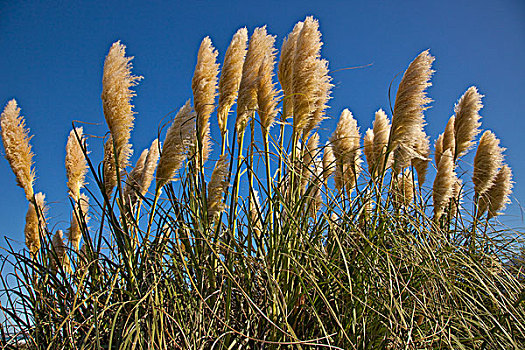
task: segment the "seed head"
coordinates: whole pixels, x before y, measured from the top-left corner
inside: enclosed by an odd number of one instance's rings
[[[447,149],[443,154],[439,163],[435,180],[434,179],[433,192],[434,216],[435,220],[438,220],[444,212],[447,205],[454,194],[454,185],[457,180],[454,170],[454,162],[451,150]]]
[[[208,185],[208,198],[207,202],[208,212],[208,217],[210,222],[213,222],[225,208],[223,201],[223,196],[228,186],[228,182],[226,180],[228,176],[228,170],[229,164],[227,161],[227,155],[225,154],[220,157],[216,164],[211,177],[210,181]]]
[[[45,233],[46,223],[46,217],[48,208],[45,203],[45,195],[42,193],[37,193],[35,196],[36,207],[32,202],[29,202],[28,210],[26,216],[26,221],[24,231],[26,244],[33,257],[39,249],[41,245],[41,236]]]
[[[29,142],[32,137],[29,134],[29,130],[25,126],[25,120],[20,114],[20,109],[17,105],[17,101],[13,99],[8,102],[1,115],[0,122],[2,139],[5,151],[5,156],[8,161],[15,176],[18,186],[24,189],[27,200],[31,201],[33,197],[33,185],[35,177],[35,172],[33,168],[33,155],[32,148]]]
[[[85,139],[83,133],[83,128],[79,127],[71,131],[68,138],[66,146],[66,153],[65,164],[67,179],[68,179],[67,184],[71,198],[72,197],[75,202],[80,198],[80,189],[85,185],[85,178],[88,168],[88,164],[82,149],[87,147],[85,143]]]
[[[496,138],[495,134],[488,130],[485,131],[480,139],[476,154],[474,160],[474,167],[472,180],[474,184],[474,188],[476,195],[480,196],[487,192],[488,190],[493,184],[499,169],[502,165],[503,157],[502,153],[505,149],[499,146],[500,141]]]
[[[241,28],[234,35],[225,55],[222,72],[219,81],[219,94],[218,111],[217,111],[219,127],[221,134],[225,134],[227,130],[227,120],[228,114],[237,97],[242,74],[242,69],[246,54],[248,37],[246,28]]]
[[[456,158],[466,153],[469,149],[473,147],[475,138],[480,132],[479,128],[481,125],[479,111],[483,106],[481,100],[483,96],[478,91],[476,87],[472,86],[463,95],[455,106],[455,121],[454,130],[456,150]]]
[[[498,215],[498,211],[503,210],[510,201],[509,197],[512,192],[513,183],[512,178],[512,172],[509,166],[504,164],[498,172],[494,180],[494,184],[489,188],[485,195],[481,196],[478,207],[478,216],[481,216],[484,212],[488,210],[488,214],[487,215],[488,219]]]

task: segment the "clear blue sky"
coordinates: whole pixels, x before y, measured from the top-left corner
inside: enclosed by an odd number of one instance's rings
[[[132,138],[135,151],[134,161],[155,136],[161,118],[191,97],[191,79],[196,60],[196,52],[203,37],[209,35],[219,52],[220,63],[234,31],[246,25],[250,31],[267,23],[269,32],[276,35],[278,48],[295,23],[310,14],[319,19],[324,43],[322,54],[329,62],[332,70],[369,64],[374,65],[363,69],[337,71],[333,73],[335,87],[330,111],[335,117],[347,106],[357,119],[363,133],[370,126],[374,111],[380,108],[388,110],[388,87],[395,75],[403,71],[416,55],[429,47],[435,58],[435,73],[429,95],[435,101],[426,116],[432,143],[443,130],[457,100],[469,86],[476,85],[484,96],[483,128],[493,130],[507,148],[506,159],[516,175],[515,198],[525,203],[525,159],[523,155],[525,122],[525,2],[517,0],[485,1],[399,1],[237,1],[4,1],[0,5],[0,102],[3,108],[10,98],[17,98],[31,131],[37,172],[36,191],[44,191],[52,204],[50,212],[52,228],[67,229],[70,213],[64,166],[65,144],[73,120],[100,124],[86,126],[87,133],[102,136],[106,131],[100,98],[103,60],[112,42],[120,39],[127,47],[128,54],[134,56],[134,72],[145,77],[137,88],[138,96],[133,100],[138,113]],[[22,190],[16,186],[14,177],[5,158],[0,160],[0,245],[4,245],[4,234],[23,243],[23,229],[27,204]],[[515,227],[524,226],[515,200],[505,221]],[[89,139],[93,159],[100,159],[103,144],[97,139]],[[323,143],[335,126],[335,119],[324,122],[321,137]]]

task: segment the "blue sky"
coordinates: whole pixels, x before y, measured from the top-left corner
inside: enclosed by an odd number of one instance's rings
[[[295,23],[310,14],[319,19],[324,43],[322,54],[330,63],[335,86],[329,112],[334,118],[323,123],[320,139],[324,142],[335,127],[336,117],[347,106],[357,119],[363,133],[371,124],[374,113],[379,107],[389,111],[388,88],[393,78],[405,69],[411,60],[423,50],[429,49],[435,57],[433,85],[428,94],[435,101],[425,114],[432,143],[443,130],[457,100],[469,86],[476,85],[484,96],[483,128],[493,130],[507,149],[506,160],[513,169],[516,183],[513,203],[504,222],[514,227],[524,227],[517,201],[525,202],[525,160],[523,156],[525,120],[523,114],[525,110],[525,1],[405,1],[396,3],[388,1],[167,1],[4,1],[0,3],[0,102],[3,108],[12,97],[17,99],[31,131],[37,172],[36,190],[45,192],[50,205],[51,228],[67,229],[70,213],[64,166],[65,146],[72,119],[94,124],[85,125],[87,134],[103,136],[106,130],[100,97],[103,60],[111,44],[118,39],[126,45],[128,54],[134,56],[134,73],[145,77],[137,87],[134,102],[138,113],[132,138],[135,150],[134,161],[156,136],[162,117],[181,106],[191,95],[191,79],[196,61],[196,52],[203,37],[209,35],[218,51],[220,63],[232,36],[239,27],[247,26],[250,32],[256,27],[267,24],[269,32],[277,36],[277,48]],[[5,159],[0,159],[0,245],[4,245],[3,235],[23,242],[23,229],[27,204],[22,190],[16,186],[14,177]],[[100,159],[102,144],[100,139],[90,137],[89,142],[94,160]],[[344,68],[373,64],[363,69],[340,70]]]

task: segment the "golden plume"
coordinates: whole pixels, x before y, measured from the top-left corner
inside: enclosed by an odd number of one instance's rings
[[[219,99],[217,112],[219,128],[223,136],[227,132],[227,120],[228,114],[237,97],[242,74],[243,64],[245,59],[247,46],[248,36],[246,28],[240,28],[234,35],[225,55],[223,66],[219,82]]]
[[[2,113],[0,120],[1,132],[5,153],[5,157],[8,161],[15,176],[18,186],[24,189],[27,200],[32,201],[33,197],[33,185],[35,178],[35,172],[33,168],[33,154],[30,142],[31,137],[28,130],[25,126],[25,120],[20,114],[20,109],[17,105],[17,101],[13,99],[8,102]]]
[[[363,147],[368,167],[368,171],[372,176],[373,169],[375,165],[376,161],[374,158],[374,133],[372,129],[368,129],[365,134],[363,141],[364,147]]]
[[[104,185],[106,194],[109,198],[114,188],[117,184],[117,170],[115,166],[113,138],[110,134],[104,145],[103,171],[104,179]]]
[[[382,169],[384,164],[386,151],[388,143],[390,131],[390,122],[385,112],[380,108],[375,114],[375,118],[373,124],[374,141],[373,144],[373,154],[374,164],[376,168],[376,174]],[[389,167],[391,162],[392,157],[390,154],[385,168],[385,169]]]
[[[53,237],[52,242],[52,247],[54,252],[57,256],[52,255],[51,262],[51,269],[56,272],[61,265],[65,272],[70,273],[72,272],[69,258],[66,251],[66,246],[63,241],[63,234],[62,230],[58,230]]]
[[[442,145],[442,152],[447,151],[445,150],[450,149],[451,151],[452,156],[454,157],[455,151],[455,139],[454,134],[455,116],[451,116],[448,121],[445,130],[443,134]]]
[[[278,92],[275,88],[275,84],[272,79],[274,74],[273,73],[275,61],[275,54],[273,53],[266,56],[261,63],[258,76],[257,92],[258,112],[260,119],[263,133],[267,133],[274,122],[278,111],[276,107],[278,102],[276,97]]]
[[[118,165],[114,168],[122,169],[129,165],[129,158],[133,152],[129,141],[134,121],[134,115],[133,106],[130,99],[136,95],[131,88],[136,85],[142,77],[138,76],[134,76],[131,72],[132,66],[131,61],[134,57],[125,57],[125,46],[117,40],[111,47],[104,63],[103,76],[103,89],[101,97],[102,98],[104,115],[113,139],[114,146]]]
[[[454,127],[455,143],[456,148],[455,153],[455,157],[458,158],[469,150],[474,144],[474,139],[480,132],[479,128],[481,125],[479,111],[483,106],[481,100],[483,96],[478,91],[476,87],[472,86],[467,90],[459,100],[455,107],[455,123]]]
[[[333,153],[333,149],[332,145],[328,142],[326,142],[323,153],[322,163],[323,167],[323,180],[326,182],[328,179],[334,172],[336,168],[336,161],[335,157]]]
[[[222,155],[216,163],[213,171],[211,177],[210,181],[208,185],[208,196],[207,203],[209,223],[213,222],[225,208],[225,204],[223,202],[223,196],[228,186],[228,182],[226,181],[228,176],[228,170],[229,164],[227,160],[227,154]]]
[[[499,169],[502,165],[503,157],[502,153],[505,149],[499,146],[499,141],[490,130],[485,131],[480,139],[476,154],[474,160],[474,167],[472,179],[474,185],[474,189],[477,196],[483,195],[493,184]]]
[[[197,136],[202,148],[202,162],[198,164],[202,166],[209,156],[211,144],[210,139],[210,124],[209,119],[214,107],[215,99],[217,92],[217,77],[219,69],[219,65],[216,61],[218,53],[214,48],[209,37],[205,37],[202,41],[198,52],[197,61],[192,81],[192,87],[194,102],[194,107],[197,117],[196,126],[197,124]]]
[[[503,210],[510,201],[509,197],[512,192],[513,183],[512,178],[512,172],[509,166],[505,164],[501,167],[496,176],[493,184],[488,190],[485,195],[481,196],[478,207],[478,217],[488,210],[487,218],[490,219],[498,214],[498,211]]]
[[[164,185],[171,180],[175,173],[182,165],[187,156],[188,148],[193,144],[195,133],[195,114],[192,110],[189,99],[184,106],[177,113],[171,125],[167,131],[157,168],[156,179],[156,187],[160,189]]]
[[[454,185],[457,180],[454,170],[454,162],[451,150],[447,149],[442,155],[441,159],[438,166],[436,175],[433,186],[433,193],[434,215],[435,220],[439,220],[451,198],[454,196]]]
[[[266,56],[274,54],[274,47],[275,37],[267,34],[266,25],[255,29],[249,41],[248,49],[243,66],[242,75],[239,90],[237,105],[237,110],[236,127],[238,140],[240,140],[244,133],[248,120],[251,115],[257,108],[257,86],[259,70],[263,60]]]
[[[68,238],[72,245],[74,249],[78,252],[79,250],[80,240],[82,237],[82,226],[87,231],[87,226],[89,219],[88,213],[89,207],[89,199],[86,195],[82,193],[79,197],[78,201],[75,204],[74,209],[72,215],[71,223],[70,227],[68,231]]]
[[[41,237],[45,232],[46,224],[46,216],[48,208],[45,203],[45,195],[42,193],[37,193],[35,196],[36,207],[33,202],[29,202],[28,210],[26,216],[26,221],[24,230],[26,246],[27,246],[33,258],[40,247]]]
[[[75,202],[80,198],[80,189],[84,187],[86,174],[88,170],[88,164],[82,149],[87,147],[85,143],[85,138],[83,134],[83,130],[82,126],[70,131],[66,146],[66,151],[65,164],[67,179],[67,184],[71,198],[72,197]]]

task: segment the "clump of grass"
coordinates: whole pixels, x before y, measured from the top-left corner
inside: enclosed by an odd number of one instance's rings
[[[369,348],[521,348],[525,346],[525,309],[524,279],[519,264],[511,264],[513,242],[523,234],[505,229],[495,218],[508,202],[512,187],[511,167],[503,163],[502,149],[494,133],[486,131],[480,139],[472,170],[457,171],[458,159],[473,147],[480,128],[481,96],[473,86],[460,99],[444,132],[435,143],[435,178],[432,190],[425,183],[430,161],[430,140],[425,131],[424,112],[431,101],[425,91],[430,84],[433,57],[425,50],[409,65],[398,87],[392,120],[380,108],[370,129],[362,137],[357,119],[345,108],[330,139],[325,144],[315,130],[326,116],[332,86],[327,61],[321,58],[321,36],[317,20],[308,16],[284,39],[278,66],[281,97],[273,73],[275,61],[274,38],[265,27],[257,28],[249,39],[245,27],[236,32],[226,54],[222,75],[218,78],[217,52],[207,36],[200,45],[192,84],[193,106],[189,99],[173,117],[162,144],[155,139],[130,169],[133,85],[140,79],[131,73],[131,64],[120,41],[112,46],[105,63],[102,100],[110,134],[102,146],[105,155],[101,165],[93,164],[82,128],[73,128],[67,143],[66,171],[72,207],[72,218],[66,243],[61,229],[52,232],[43,193],[33,194],[34,171],[28,132],[15,101],[9,102],[2,114],[2,136],[7,158],[29,202],[25,232],[28,251],[15,249],[8,240],[7,254],[2,256],[2,292],[7,300],[0,307],[6,317],[2,327],[3,342],[15,348],[15,339],[8,340],[4,329],[22,334],[29,348],[167,348],[171,349],[296,348],[364,349]],[[217,118],[222,138],[221,152],[212,150],[209,136],[219,80]],[[237,99],[235,130],[228,134],[228,116]],[[204,167],[206,159],[216,162],[213,171]],[[246,126],[251,125],[249,142],[244,143]],[[261,123],[261,141],[255,131],[255,123]],[[85,186],[86,167],[93,181]],[[362,146],[368,163],[363,165]]]

